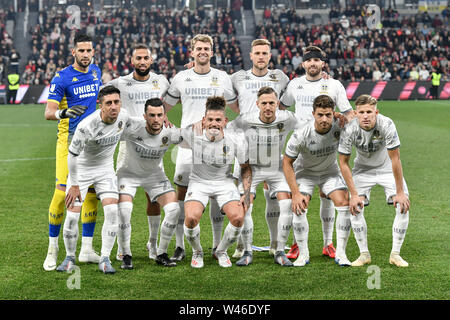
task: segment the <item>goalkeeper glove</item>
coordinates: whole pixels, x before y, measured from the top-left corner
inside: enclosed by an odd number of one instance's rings
[[[75,118],[81,115],[86,111],[87,107],[88,106],[77,105],[70,108],[59,110],[56,111],[55,115],[58,120],[60,119],[69,118]]]

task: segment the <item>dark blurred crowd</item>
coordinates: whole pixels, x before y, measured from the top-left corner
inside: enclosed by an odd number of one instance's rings
[[[170,80],[189,60],[189,49],[191,37],[196,34],[203,33],[211,35],[214,41],[214,56],[212,60],[212,65],[231,73],[238,69],[243,68],[243,61],[240,47],[235,35],[236,31],[229,10],[221,9],[206,11],[202,6],[194,11],[185,10],[181,11],[168,10],[156,8],[128,9],[124,8],[110,9],[95,13],[82,7],[80,29],[85,32],[93,38],[95,51],[95,63],[99,65],[102,70],[102,79],[104,83],[121,75],[127,74],[133,71],[130,60],[133,45],[137,43],[144,43],[150,46],[153,60],[152,71],[164,75]],[[67,14],[61,7],[55,6],[51,10],[39,13],[39,23],[30,29],[32,40],[32,52],[28,58],[28,62],[22,77],[22,83],[48,84],[56,71],[67,66],[73,62],[70,50],[75,32],[66,27]]]
[[[320,47],[326,52],[328,60],[328,70],[334,78],[341,80],[363,81],[368,80],[376,81],[383,80],[427,80],[435,68],[448,77],[449,37],[448,20],[448,14],[430,16],[427,12],[419,13],[414,16],[401,16],[395,9],[381,10],[381,22],[369,28],[367,23],[370,13],[360,6],[355,6],[340,11],[332,9],[327,20],[316,24],[309,23],[293,9],[265,10],[261,21],[257,24],[255,37],[268,39],[272,44],[272,66],[283,70],[292,78],[302,75],[305,71],[301,68],[302,56],[302,50],[309,45],[316,45]]]

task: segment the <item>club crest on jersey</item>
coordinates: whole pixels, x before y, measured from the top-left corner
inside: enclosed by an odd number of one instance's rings
[[[212,76],[211,80],[211,84],[209,85],[214,86],[219,86],[218,80],[217,76]]]
[[[379,140],[380,138],[380,134],[379,130],[375,129],[373,133],[372,140]]]
[[[124,185],[120,185],[119,189],[120,187],[120,190],[122,190],[126,187]]]
[[[279,123],[278,122],[277,127],[279,131],[279,132],[283,132],[284,130],[284,123]]]
[[[167,146],[168,140],[169,140],[167,136],[164,136],[161,141],[162,141],[162,143],[161,147],[166,146]]]
[[[340,136],[340,132],[339,131],[335,131],[334,134],[334,138],[337,140],[339,140]]]
[[[158,80],[153,80],[152,82],[154,89],[159,89],[159,84]]]
[[[98,80],[97,75],[97,74],[96,70],[92,70],[93,80]]]
[[[270,74],[269,79],[270,77],[270,81],[277,82],[278,82],[278,80],[275,74]]]
[[[326,94],[328,91],[328,86],[327,84],[323,84],[321,85],[321,89],[320,93],[322,94]]]
[[[182,180],[182,175],[178,175],[177,180],[181,182]]]
[[[225,145],[224,147],[223,145],[223,155],[225,155],[230,151],[230,147]]]
[[[121,131],[123,128],[123,121],[119,121],[118,126],[118,131]]]

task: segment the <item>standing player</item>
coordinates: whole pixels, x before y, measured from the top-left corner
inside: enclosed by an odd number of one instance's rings
[[[98,66],[91,63],[94,53],[92,40],[89,36],[82,34],[77,34],[74,39],[74,46],[72,53],[74,60],[73,64],[56,73],[50,84],[48,100],[45,111],[45,119],[58,121],[58,128],[56,150],[56,186],[49,209],[49,245],[46,259],[43,264],[44,269],[48,271],[55,269],[59,250],[58,239],[64,214],[64,202],[68,170],[67,163],[68,147],[77,126],[80,121],[96,110],[97,95],[101,84],[101,72]],[[80,262],[99,262],[99,257],[92,248],[92,240],[96,221],[98,201],[94,189],[89,189],[81,211],[82,229],[82,244],[80,253],[78,258]]]
[[[364,209],[369,203],[371,188],[378,184],[384,188],[387,204],[393,204],[396,212],[392,230],[393,244],[389,262],[399,267],[407,267],[408,263],[400,257],[400,250],[404,240],[409,221],[409,212],[410,204],[407,186],[404,180],[399,148],[400,142],[395,125],[391,119],[380,114],[377,108],[377,100],[369,95],[362,95],[355,101],[356,117],[342,132],[339,145],[339,160],[341,171],[350,192],[350,201],[351,223],[360,252],[358,259],[352,262],[352,266],[362,266],[371,262],[367,241],[367,227],[364,215]],[[353,172],[350,168],[349,163],[353,144],[356,148]]]
[[[231,77],[234,89],[238,96],[238,101],[240,113],[253,113],[257,115],[260,111],[256,103],[259,89],[263,87],[272,87],[280,98],[290,79],[280,69],[271,70],[267,69],[271,58],[271,46],[269,41],[265,39],[255,39],[251,45],[250,59],[252,62],[252,68],[248,70],[241,70],[233,74]],[[264,187],[264,196],[266,200],[265,217],[268,226],[270,239],[270,251],[273,255],[276,251],[277,227],[280,210],[277,199],[270,197],[270,193],[265,182]],[[244,249],[242,235],[238,240],[236,251],[233,255],[234,258],[239,258],[243,255]],[[235,166],[234,175],[237,179],[240,175],[238,171],[239,166]]]
[[[281,155],[287,136],[299,123],[294,113],[286,110],[278,110],[279,101],[276,91],[271,87],[262,87],[257,93],[257,106],[260,112],[250,112],[242,114],[229,124],[228,129],[242,130],[245,134],[249,148],[249,160],[252,170],[252,183],[251,187],[252,201],[256,195],[256,188],[261,182],[265,182],[269,185],[270,197],[274,197],[278,200],[280,211],[280,220],[292,216],[290,197],[290,190],[282,171],[281,160]],[[253,226],[252,213],[252,204],[245,214],[244,227],[241,235],[244,245],[244,252],[242,256],[237,262],[237,266],[246,266],[252,263],[253,258],[252,251]],[[278,245],[274,248],[275,262],[285,266],[292,266],[291,262],[287,259],[284,253],[284,246],[290,230],[280,230],[278,224],[277,237],[274,242]]]
[[[156,263],[166,266],[176,266],[176,263],[170,260],[167,254],[168,245],[175,231],[179,216],[180,210],[175,191],[165,173],[163,165],[163,158],[170,145],[180,143],[180,130],[174,127],[170,128],[164,126],[165,113],[162,100],[158,98],[153,98],[146,101],[144,111],[144,119],[130,117],[130,126],[125,131],[121,139],[126,141],[126,152],[123,160],[123,164],[117,171],[117,176],[119,188],[119,225],[118,242],[121,247],[123,255],[122,269],[132,269],[130,242],[131,234],[131,215],[133,208],[133,200],[137,187],[143,187],[149,196],[152,202],[157,202],[163,208],[165,215],[161,228],[160,244],[157,250]]]
[[[304,76],[291,80],[284,94],[280,99],[281,105],[287,107],[295,105],[295,114],[300,121],[312,120],[313,102],[318,95],[325,94],[331,97],[341,112],[346,116],[349,121],[353,114],[353,110],[347,98],[344,86],[337,80],[330,78],[325,80],[322,73],[325,63],[325,53],[319,48],[315,46],[305,48],[302,65],[306,73]],[[322,221],[323,241],[323,254],[335,259],[335,249],[332,242],[333,238],[335,211],[332,201],[327,198],[320,189],[320,216]],[[296,253],[288,256],[293,258],[298,256],[298,249],[295,244],[291,251]]]
[[[227,73],[211,67],[210,63],[213,53],[213,39],[208,35],[198,34],[191,41],[191,56],[194,60],[194,67],[177,73],[172,82],[164,100],[166,113],[179,101],[181,101],[182,109],[181,128],[184,128],[201,120],[205,112],[206,99],[211,96],[224,96],[227,104],[234,112],[239,113],[236,97],[233,90],[231,80]],[[174,182],[177,186],[177,194],[181,209],[182,209],[176,231],[176,249],[172,259],[175,261],[180,261],[185,257],[184,242],[184,232],[183,228],[184,222],[184,203],[192,165],[192,150],[187,148],[179,147],[177,155]],[[220,241],[220,236],[222,232],[222,225],[223,217],[215,200],[211,198],[210,207],[210,215],[213,227],[213,249],[217,246]]]
[[[144,44],[138,44],[133,47],[131,62],[135,69],[132,73],[112,80],[105,85],[111,85],[117,88],[121,91],[122,108],[128,111],[130,117],[137,117],[141,118],[144,113],[144,105],[148,99],[155,98],[162,98],[166,93],[169,87],[169,81],[163,76],[150,72],[153,61],[149,47]],[[157,240],[160,223],[160,208],[158,202],[152,203],[149,198],[147,193],[147,215],[149,227],[149,240],[146,247],[149,251],[149,256],[152,260],[156,258],[157,244]],[[126,152],[126,145],[124,140],[119,143],[119,150],[117,158],[116,170],[119,170],[123,164],[124,156]],[[118,253],[116,257],[119,261],[122,259],[122,251],[120,238],[121,234],[118,234]]]
[[[338,120],[334,120],[334,102],[332,98],[326,95],[320,95],[314,99],[313,108],[314,120],[309,121],[300,129],[295,131],[288,141],[283,162],[283,170],[292,194],[293,228],[300,253],[298,259],[294,262],[294,266],[304,266],[309,263],[308,235],[309,231],[309,226],[307,218],[308,205],[313,193],[315,186],[319,186],[328,198],[332,200],[338,213],[336,230],[337,234],[337,249],[335,261],[342,266],[348,266],[352,263],[346,258],[345,250],[350,232],[350,218],[348,192],[337,163],[337,151],[341,129]],[[294,170],[294,160],[297,164]]]
[[[228,218],[230,222],[225,229],[223,236],[216,249],[215,254],[221,267],[231,267],[232,265],[226,250],[235,242],[242,229],[244,214],[250,204],[250,188],[252,173],[247,156],[247,146],[243,134],[224,130],[228,120],[225,115],[226,100],[222,97],[209,97],[206,103],[206,110],[202,122],[203,134],[196,136],[192,130],[184,130],[183,137],[193,151],[193,164],[189,179],[189,184],[185,201],[185,221],[184,230],[186,238],[192,246],[193,252],[191,263],[192,268],[203,268],[203,251],[200,241],[200,227],[199,222],[210,197],[215,198],[221,210]],[[231,173],[231,168],[236,156],[239,160],[244,190],[244,194],[241,198]]]
[[[99,109],[85,119],[79,124],[69,147],[68,164],[69,171],[68,188],[66,195],[65,202],[67,209],[67,215],[65,220],[63,233],[66,252],[66,257],[60,266],[58,266],[57,271],[71,271],[75,264],[75,253],[78,234],[78,223],[81,207],[86,195],[89,186],[93,184],[102,203],[104,214],[104,223],[102,229],[102,240],[101,257],[98,265],[100,270],[105,273],[115,273],[109,258],[118,230],[118,194],[117,181],[114,169],[114,153],[117,145],[125,129],[128,125],[129,118],[126,111],[121,110],[120,91],[112,86],[108,86],[100,90],[98,95],[99,101]]]

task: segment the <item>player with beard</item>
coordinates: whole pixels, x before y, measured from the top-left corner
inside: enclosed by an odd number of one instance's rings
[[[44,270],[48,271],[55,270],[59,248],[58,240],[64,213],[64,202],[68,171],[67,163],[68,149],[75,131],[81,120],[96,110],[97,95],[101,85],[101,72],[98,66],[91,63],[94,53],[92,39],[84,34],[77,34],[74,39],[74,46],[72,53],[74,60],[73,64],[56,73],[51,82],[45,113],[46,120],[58,121],[58,129],[56,147],[56,178],[54,194],[49,209],[49,243],[47,255],[43,265]],[[98,262],[100,258],[94,251],[92,247],[92,242],[96,220],[98,201],[94,189],[90,187],[81,209],[82,233],[82,239],[81,250],[78,258],[80,262]]]
[[[248,70],[241,70],[233,74],[231,77],[234,89],[238,97],[239,110],[241,114],[248,113],[259,114],[260,111],[256,103],[259,89],[263,87],[270,87],[274,89],[279,98],[288,85],[289,79],[282,70],[277,69],[273,70],[268,69],[269,62],[271,58],[271,46],[269,41],[265,39],[257,39],[252,42],[250,56],[252,63],[252,68]],[[270,240],[269,252],[273,255],[277,248],[276,240],[277,238],[277,226],[280,210],[277,198],[271,198],[269,189],[266,182],[264,182],[264,196],[266,200],[265,217],[269,232]],[[244,253],[244,244],[242,236],[238,239],[235,253],[233,254],[233,258],[240,258]],[[240,177],[239,166],[235,166],[234,175],[236,179]],[[239,188],[242,193],[242,184],[239,182]]]
[[[164,97],[169,87],[169,81],[162,75],[156,74],[150,71],[153,61],[149,47],[144,44],[138,44],[133,47],[131,62],[135,69],[132,73],[112,80],[106,84],[118,88],[121,92],[122,103],[123,109],[127,110],[130,116],[141,118],[144,113],[144,106],[147,100],[154,98],[160,98]],[[157,238],[161,220],[160,211],[160,205],[156,202],[151,202],[146,192],[147,202],[147,215],[149,227],[149,239],[146,246],[149,253],[149,258],[155,260],[157,253]],[[123,166],[123,162],[126,152],[126,145],[124,140],[119,143],[119,149],[116,168],[117,172]],[[123,256],[121,245],[120,232],[118,238],[118,245],[117,260],[122,260]]]
[[[319,48],[315,46],[308,46],[304,52],[302,66],[305,70],[306,74],[304,76],[291,80],[280,100],[281,104],[286,107],[295,106],[295,113],[299,121],[304,121],[313,120],[313,102],[316,97],[323,94],[330,96],[339,110],[349,121],[354,115],[353,110],[348,100],[344,86],[337,80],[331,78],[327,79],[323,77],[322,71],[325,65],[325,53]],[[319,188],[320,196],[320,215],[322,223],[323,241],[323,254],[334,259],[336,250],[333,245],[333,237],[335,214],[335,208],[332,201],[326,197],[324,193]],[[295,243],[291,251],[296,251],[294,256],[288,254],[288,256],[293,258],[298,257],[298,248]],[[281,222],[289,228],[292,224],[292,219]]]

